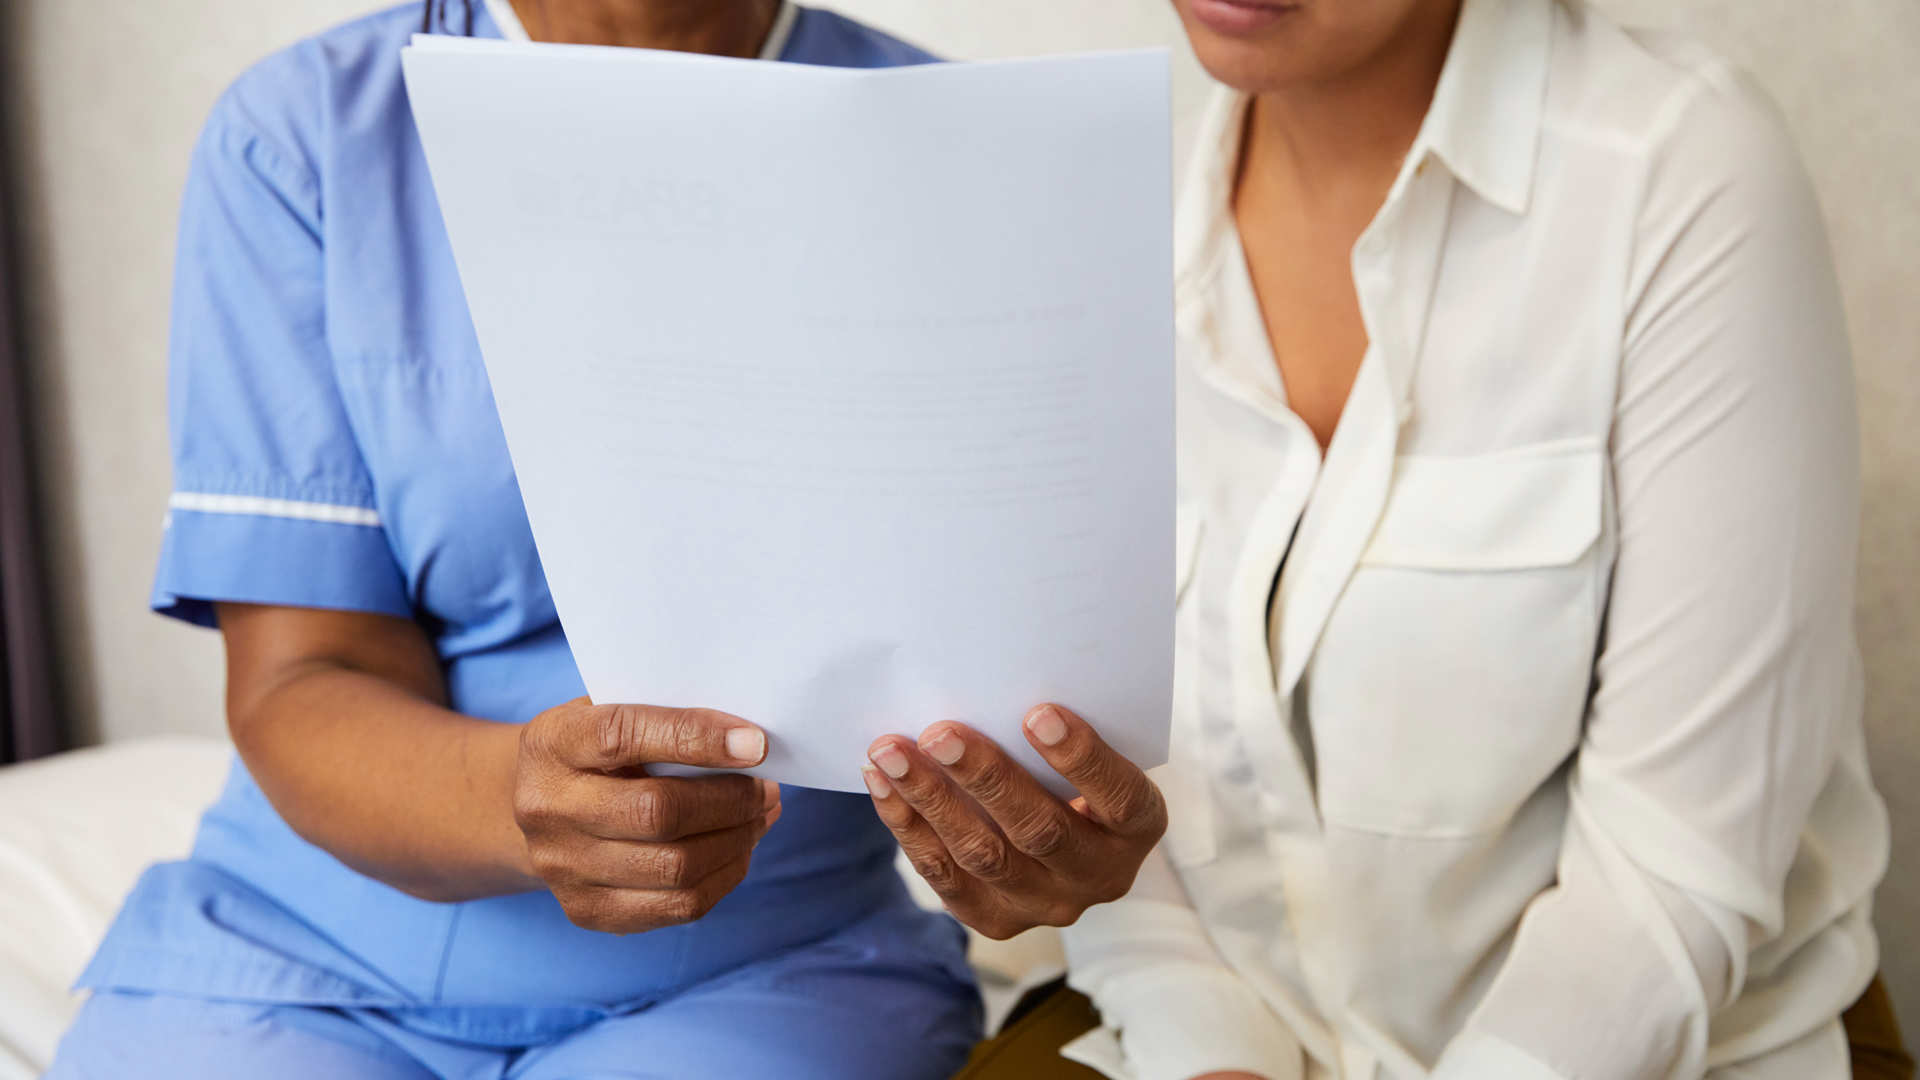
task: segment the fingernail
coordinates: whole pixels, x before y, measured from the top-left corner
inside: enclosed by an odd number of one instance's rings
[[[889,777],[896,780],[905,776],[908,770],[909,764],[907,757],[893,744],[887,743],[871,753],[871,760]]]
[[[951,732],[943,730],[931,739],[921,743],[922,749],[937,762],[944,766],[951,766],[960,759],[964,751],[964,741]]]
[[[763,809],[771,809],[781,804],[781,789],[778,783],[762,779],[763,797]]]
[[[870,765],[863,765],[861,770],[863,779],[872,797],[877,800],[886,799],[892,795],[892,788],[879,771]]]
[[[729,730],[725,737],[725,749],[729,756],[735,760],[751,764],[759,762],[764,756],[766,748],[765,734],[757,728],[740,727]]]
[[[1036,710],[1027,717],[1026,724],[1027,730],[1042,744],[1049,747],[1057,745],[1064,740],[1067,734],[1066,725],[1058,709],[1051,705],[1046,705]]]

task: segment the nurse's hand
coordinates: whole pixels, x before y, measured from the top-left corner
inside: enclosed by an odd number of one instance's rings
[[[863,773],[879,815],[897,837],[910,862],[957,918],[990,938],[1003,939],[1038,925],[1070,926],[1089,906],[1118,899],[1130,889],[1137,871],[1166,828],[1167,812],[1161,793],[1144,772],[1106,745],[1086,722],[1060,706],[1042,705],[1027,715],[1023,727],[1030,745],[1081,794],[1069,802],[1055,797],[991,741],[960,723],[944,722],[928,727],[917,744],[896,735],[874,741]]]
[[[530,866],[551,890],[575,925],[623,935],[697,920],[745,878],[753,848],[781,814],[779,785],[743,775],[672,777],[648,775],[643,767],[656,762],[735,769],[760,764],[766,753],[765,733],[745,720],[712,710],[623,705],[597,706],[583,697],[540,714],[521,732],[515,782],[515,816],[526,840]]]

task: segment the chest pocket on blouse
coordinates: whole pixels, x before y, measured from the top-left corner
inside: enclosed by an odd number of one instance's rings
[[[1169,857],[1178,865],[1193,865],[1211,860],[1215,854],[1214,823],[1198,718],[1197,661],[1198,606],[1192,587],[1205,525],[1196,507],[1184,504],[1176,508],[1175,644],[1171,730],[1168,762],[1149,773],[1161,788],[1170,812],[1165,844]]]
[[[1577,745],[1590,685],[1597,637],[1605,457],[1597,442],[1553,443],[1480,457],[1401,456],[1381,520],[1319,642],[1306,685],[1316,751],[1320,810],[1329,823],[1400,834],[1463,835],[1499,828],[1556,771]]]

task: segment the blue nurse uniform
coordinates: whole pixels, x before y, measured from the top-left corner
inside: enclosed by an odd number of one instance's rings
[[[446,905],[421,901],[357,873],[293,833],[238,761],[186,860],[152,867],[138,883],[79,984],[95,992],[62,1045],[51,1077],[623,1077],[934,1078],[951,1074],[978,1033],[979,1007],[956,924],[914,908],[893,868],[894,842],[861,796],[789,789],[782,820],[760,845],[748,880],[699,922],[624,938],[577,929],[544,891]],[[175,483],[152,603],[159,612],[211,626],[215,601],[358,610],[417,619],[434,637],[455,709],[499,722],[519,722],[583,692],[537,556],[402,83],[398,54],[423,17],[417,3],[369,16],[296,45],[247,72],[216,105],[196,150],[181,219],[171,346],[171,416]],[[927,54],[826,11],[800,10],[782,60],[864,68],[928,62]],[[480,0],[445,21],[498,36]]]

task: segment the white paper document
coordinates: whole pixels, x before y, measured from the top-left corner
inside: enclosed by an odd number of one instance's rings
[[[406,50],[406,81],[538,549],[573,656],[594,701],[713,707],[759,722],[771,738],[761,775],[799,785],[857,791],[869,740],[955,718],[977,727],[1062,791],[1019,730],[1029,707],[1053,700],[1078,711],[1142,767],[1165,760],[1171,695],[1174,485],[1168,63],[1162,51],[861,71],[617,49],[432,39]]]

